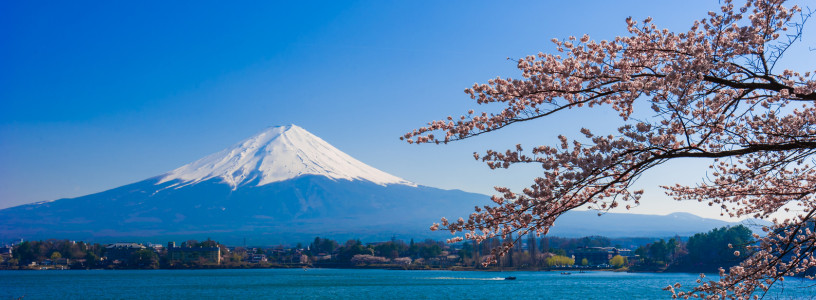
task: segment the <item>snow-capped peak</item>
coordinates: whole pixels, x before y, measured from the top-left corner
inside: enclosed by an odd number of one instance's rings
[[[335,179],[370,181],[379,185],[398,184],[416,186],[413,183],[371,167],[344,153],[323,140],[302,128],[295,125],[289,125],[269,128],[228,148],[176,169],[163,175],[159,184],[177,179],[183,182],[176,187],[192,184],[214,178],[220,178],[235,189],[239,186],[256,181],[258,186],[290,179],[304,175],[320,175]]]

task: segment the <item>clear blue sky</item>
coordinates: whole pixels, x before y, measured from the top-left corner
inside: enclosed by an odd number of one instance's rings
[[[529,146],[554,142],[558,133],[574,135],[582,125],[597,131],[612,128],[604,111],[569,113],[447,146],[412,146],[398,140],[398,136],[431,120],[459,114],[476,107],[461,90],[496,76],[515,76],[514,64],[505,59],[553,50],[549,39],[590,34],[593,39],[606,39],[625,33],[625,17],[632,16],[639,21],[651,15],[659,26],[682,30],[717,6],[715,1],[641,1],[373,1],[361,2],[321,1],[241,2],[192,1],[146,2],[140,1],[58,2],[4,1],[0,4],[0,149],[0,208],[38,201],[86,195],[155,176],[222,149],[271,125],[297,124],[367,164],[420,184],[490,194],[494,185],[525,188],[540,171],[533,169],[490,170],[470,156],[475,151],[512,148],[517,142]],[[704,175],[699,162],[670,166],[642,181],[649,199],[635,213],[691,211],[704,216],[715,216],[719,212],[700,210],[700,205],[668,201],[654,185],[696,181]],[[812,62],[812,51],[791,54]]]

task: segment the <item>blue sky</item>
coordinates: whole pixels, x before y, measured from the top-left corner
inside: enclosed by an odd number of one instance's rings
[[[616,127],[615,119],[603,110],[568,112],[550,119],[525,124],[493,134],[444,146],[412,146],[398,140],[400,135],[428,121],[478,108],[461,90],[496,76],[516,76],[514,64],[505,59],[553,50],[549,40],[587,33],[594,39],[608,39],[625,32],[625,17],[632,16],[639,21],[651,15],[659,26],[682,30],[717,6],[715,1],[668,2],[664,1],[588,1],[579,3],[544,1],[373,1],[351,2],[330,1],[234,2],[215,1],[125,2],[54,2],[4,1],[0,7],[0,113],[0,208],[38,201],[86,195],[155,176],[222,149],[269,126],[295,123],[369,165],[424,185],[490,194],[495,184],[517,188],[528,186],[539,170],[518,168],[493,171],[471,158],[474,151],[511,148],[518,143],[529,146],[554,142],[558,132],[573,136],[581,126],[597,131]],[[691,183],[704,176],[703,162],[686,162],[665,167],[642,181],[649,199],[635,213],[662,213],[685,211],[715,218],[719,212],[693,203],[678,203],[665,199],[656,184]],[[794,61],[813,61],[811,51],[791,53]]]

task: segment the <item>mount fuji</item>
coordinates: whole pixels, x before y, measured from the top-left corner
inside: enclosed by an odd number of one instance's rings
[[[430,232],[429,226],[443,217],[469,216],[474,207],[489,204],[489,196],[455,190],[445,190],[415,184],[362,163],[298,126],[289,125],[269,128],[228,148],[161,175],[106,191],[81,197],[34,203],[0,210],[0,242],[15,239],[68,239],[99,242],[134,241],[156,242],[210,238],[232,245],[248,242],[252,245],[289,244],[308,241],[317,236],[339,240],[358,238],[369,241],[384,240],[392,237],[445,239],[451,236],[446,232]],[[665,216],[609,213],[600,218],[594,211],[572,211],[559,218],[550,235],[566,237],[601,235],[612,237],[659,237],[694,234],[718,227],[737,224],[680,213]]]
[[[74,198],[29,204],[0,210],[0,240],[19,238],[31,239],[64,238],[91,241],[202,239],[209,237],[225,243],[237,244],[247,240],[254,244],[272,244],[308,241],[316,236],[337,238],[387,239],[394,235],[406,238],[445,238],[449,235],[427,229],[443,215],[468,215],[476,205],[484,205],[488,198],[484,195],[421,186],[364,164],[296,125],[269,128],[228,148],[158,176],[95,194]]]

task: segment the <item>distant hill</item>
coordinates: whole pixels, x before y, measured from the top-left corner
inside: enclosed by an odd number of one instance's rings
[[[590,235],[598,235],[610,237],[668,237],[676,235],[683,236],[690,236],[696,233],[705,232],[715,228],[726,226],[734,226],[740,224],[745,224],[753,230],[759,232],[759,228],[750,224],[769,225],[768,221],[754,220],[748,220],[744,222],[728,222],[720,220],[704,218],[688,213],[679,212],[666,215],[654,215],[619,213],[606,213],[601,216],[595,211],[570,211],[559,218],[550,234],[555,236],[570,237],[580,237]]]
[[[228,148],[159,176],[99,193],[81,197],[29,204],[0,210],[0,242],[18,238],[31,239],[55,238],[101,242],[132,241],[161,242],[211,238],[229,244],[238,245],[246,241],[253,245],[289,244],[309,241],[318,236],[341,240],[359,238],[368,241],[384,240],[393,237],[446,239],[450,233],[428,231],[429,226],[443,216],[456,218],[469,215],[475,206],[490,203],[488,196],[455,190],[445,190],[419,185],[376,169],[355,159],[298,126],[290,125],[269,128]],[[665,216],[609,214],[599,217],[593,212],[571,212],[557,221],[552,235],[571,237],[594,235],[634,237],[688,235],[728,224],[722,221],[701,218],[690,214],[674,214]]]

